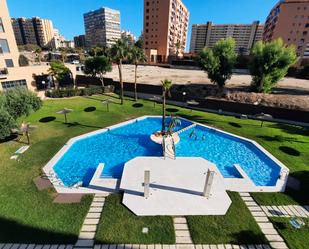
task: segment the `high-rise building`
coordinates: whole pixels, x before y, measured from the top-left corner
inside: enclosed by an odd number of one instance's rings
[[[264,26],[257,21],[256,21],[251,24],[246,25],[240,24],[215,25],[211,22],[207,22],[207,24],[198,25],[196,24],[192,26],[192,30],[190,48],[190,53],[197,53],[201,51],[205,47],[213,47],[217,41],[223,38],[231,37],[235,39],[236,45],[236,52],[247,55],[249,54],[254,44],[258,41],[263,40],[263,30]]]
[[[19,66],[19,53],[16,40],[14,34],[12,26],[12,21],[8,9],[6,0],[0,0],[0,68],[0,91],[7,91],[16,87],[22,86],[34,91],[43,88],[38,87],[37,88],[38,84],[46,86],[45,80],[39,80],[43,78],[47,79],[49,74],[48,70],[51,69],[49,65],[45,63],[38,64],[34,66]],[[76,67],[73,65],[67,64],[75,78],[76,72]],[[24,35],[18,38],[22,40],[24,36]],[[41,97],[44,93],[43,90]]]
[[[4,1],[0,1],[0,10],[1,8],[0,17],[0,81],[3,77],[3,76],[8,74],[8,70],[7,69],[11,67],[18,67],[19,63],[18,64],[19,54],[15,39],[7,6],[7,5],[5,0]]]
[[[31,18],[12,18],[12,24],[17,44],[22,45],[30,44],[37,45],[41,47],[49,46],[54,37],[54,33],[53,24],[51,20],[44,19],[37,17]]]
[[[182,56],[186,46],[187,34],[188,30],[189,14],[188,10],[181,0],[158,0],[154,1],[150,0],[144,0],[144,25],[143,34],[145,51],[150,63],[167,63],[171,57]]]
[[[86,40],[85,35],[78,35],[80,36],[76,36],[75,35],[74,40],[75,47],[80,48],[85,48],[86,46]]]
[[[292,44],[296,46],[298,56],[299,56],[303,59],[309,59],[309,0],[281,0],[275,5],[268,16],[265,24],[265,28],[263,38],[265,41],[269,41],[277,39],[282,38],[285,43],[290,45]]]
[[[110,47],[117,40],[121,38],[120,17],[120,13],[118,10],[114,10],[109,8],[104,7],[97,10],[88,12],[84,14],[84,20],[86,40],[87,47],[93,47],[97,46]]]

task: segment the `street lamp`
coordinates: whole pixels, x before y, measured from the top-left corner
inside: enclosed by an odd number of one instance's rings
[[[185,98],[187,93],[185,92],[182,93],[183,97],[183,102],[185,102]]]

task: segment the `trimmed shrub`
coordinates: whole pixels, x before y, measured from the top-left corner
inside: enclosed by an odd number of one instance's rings
[[[89,96],[97,94],[109,93],[113,93],[115,89],[116,88],[112,85],[108,85],[110,86],[105,86],[104,88],[101,86],[91,86],[87,88],[78,89],[70,88],[60,89],[56,89],[50,90],[45,93],[46,97],[53,98],[65,98],[77,96]]]

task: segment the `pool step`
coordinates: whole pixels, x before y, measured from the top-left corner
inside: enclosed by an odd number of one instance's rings
[[[181,133],[186,131],[192,128],[196,127],[197,124],[193,123],[195,124],[193,124],[182,129],[176,132],[177,134],[181,134]]]

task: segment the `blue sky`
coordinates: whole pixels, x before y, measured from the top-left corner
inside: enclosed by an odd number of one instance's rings
[[[27,17],[38,16],[52,20],[54,24],[67,39],[71,39],[76,35],[84,33],[83,17],[83,13],[104,6],[120,10],[121,12],[121,23],[122,29],[132,31],[136,36],[140,36],[143,26],[143,0],[7,0],[12,17]],[[183,0],[190,12],[190,31],[192,24],[197,24],[204,23],[208,21],[212,21],[217,24],[230,23],[250,23],[256,20],[264,22],[271,8],[275,5],[278,0]],[[189,33],[187,44],[190,42],[190,32]]]

